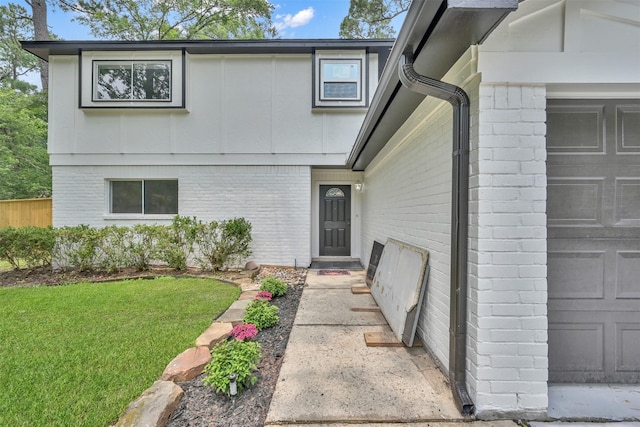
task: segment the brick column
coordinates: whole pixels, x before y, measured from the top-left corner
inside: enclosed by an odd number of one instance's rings
[[[481,84],[476,137],[472,142],[470,182],[469,322],[468,382],[479,418],[536,417],[546,413],[548,400],[547,395],[548,362],[547,353],[546,170],[545,134],[546,130],[546,91],[544,86]]]

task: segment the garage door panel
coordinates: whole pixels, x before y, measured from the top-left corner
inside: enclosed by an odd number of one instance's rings
[[[549,378],[555,382],[596,382],[629,383],[640,382],[640,100],[549,100],[547,130],[548,136],[548,198],[547,202],[548,230],[548,262]]]
[[[595,103],[588,105],[565,105],[549,106],[547,110],[547,125],[556,131],[547,138],[547,148],[550,153],[567,153],[576,154],[585,153],[589,154],[598,153],[604,153],[604,143],[603,128],[604,108],[602,104]]]
[[[548,275],[549,283],[555,286],[549,286],[549,298],[578,299],[604,299],[605,252],[566,252],[548,252]]]
[[[604,323],[584,323],[580,324],[568,323],[550,323],[548,332],[549,346],[549,364],[554,368],[549,370],[563,371],[601,373],[605,371],[604,338]]]
[[[633,323],[616,323],[617,346],[616,371],[621,373],[628,372],[640,371],[640,321]]]
[[[640,179],[618,178],[615,182],[615,211],[616,225],[621,226],[627,226],[640,227]]]
[[[616,298],[625,299],[640,299],[640,251],[618,251],[616,255]]]
[[[616,108],[616,137],[617,143],[616,145],[618,153],[635,153],[640,154],[640,141],[637,137],[640,133],[640,106],[634,105],[623,105]]]
[[[558,179],[548,180],[547,189],[547,202],[554,208],[549,210],[548,220],[550,225],[602,225],[602,201],[604,182],[604,178],[598,179]]]

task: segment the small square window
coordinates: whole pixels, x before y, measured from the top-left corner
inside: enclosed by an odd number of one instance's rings
[[[117,181],[115,180],[110,182],[110,209],[111,213],[144,214],[178,214],[178,180],[147,180]]]
[[[366,74],[367,62],[368,57],[365,51],[317,51],[314,55],[314,74],[315,78],[313,107],[345,108],[352,107],[365,107],[369,104],[367,99],[368,95]]]
[[[359,101],[361,98],[361,60],[326,60],[320,59],[321,69],[321,74],[320,78],[322,84],[321,89],[320,100],[354,100]]]
[[[94,90],[93,101],[162,101],[171,102],[171,61],[146,61],[142,62],[134,61],[94,61]]]

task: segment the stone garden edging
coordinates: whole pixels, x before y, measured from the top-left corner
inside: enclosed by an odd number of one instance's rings
[[[160,379],[142,393],[140,397],[132,402],[118,420],[114,427],[165,427],[171,414],[178,405],[184,393],[182,389],[176,382],[189,381],[202,373],[204,368],[211,360],[210,349],[219,342],[228,338],[233,326],[242,323],[246,306],[258,294],[260,285],[252,283],[251,279],[242,279],[232,283],[237,286],[241,286],[243,291],[237,300],[200,335],[195,341],[196,347],[189,348],[174,358],[167,366]],[[253,278],[258,270],[252,273]]]

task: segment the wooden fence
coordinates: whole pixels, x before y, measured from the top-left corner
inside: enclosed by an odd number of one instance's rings
[[[0,227],[23,227],[27,226],[46,227],[52,225],[52,198],[43,198],[41,199],[5,200],[0,200]]]

